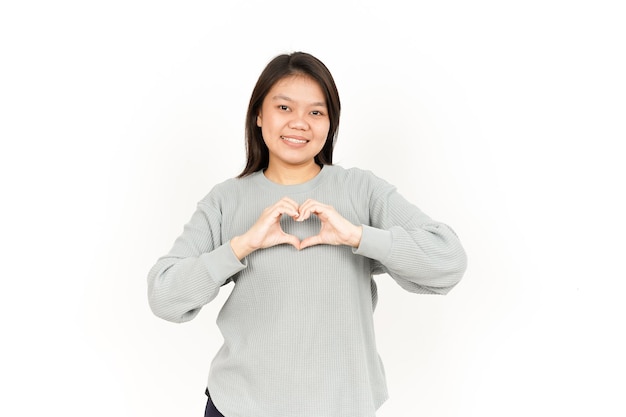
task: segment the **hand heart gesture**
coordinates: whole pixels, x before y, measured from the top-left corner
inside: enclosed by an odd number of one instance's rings
[[[244,234],[231,238],[231,246],[238,259],[242,259],[250,253],[259,249],[267,248],[281,244],[290,244],[299,249],[321,244],[359,246],[362,228],[354,225],[341,216],[332,206],[322,204],[312,199],[307,200],[300,206],[290,198],[284,197],[273,205],[265,209],[255,224]],[[313,214],[317,215],[321,222],[320,232],[316,235],[308,237],[301,241],[295,236],[285,233],[280,226],[280,219],[284,213],[297,221],[303,221],[307,219]]]

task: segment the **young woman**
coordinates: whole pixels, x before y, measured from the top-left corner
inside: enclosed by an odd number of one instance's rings
[[[155,315],[173,322],[191,321],[228,281],[235,284],[216,321],[225,341],[212,362],[208,380],[206,416],[245,417],[372,417],[387,397],[384,369],[376,349],[373,321],[378,292],[372,275],[386,273],[405,289],[414,293],[445,294],[460,281],[466,267],[466,255],[455,233],[445,225],[433,220],[404,199],[391,185],[367,171],[332,166],[332,156],[339,123],[340,100],[333,78],[323,62],[308,54],[299,52],[274,58],[263,71],[253,91],[246,118],[247,164],[240,176],[216,185],[202,201],[168,254],[160,258],[148,274],[149,303]]]

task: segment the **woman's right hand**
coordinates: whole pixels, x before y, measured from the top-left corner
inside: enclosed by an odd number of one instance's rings
[[[296,220],[299,215],[298,208],[298,204],[288,197],[284,197],[273,205],[264,209],[261,215],[257,221],[247,232],[242,235],[233,237],[230,242],[233,251],[239,260],[256,250],[270,247],[282,244],[290,244],[299,249],[300,244],[300,240],[295,236],[285,233],[280,226],[280,220],[283,214],[287,214]]]

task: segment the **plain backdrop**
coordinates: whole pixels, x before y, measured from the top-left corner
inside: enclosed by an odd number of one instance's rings
[[[3,2],[0,8],[0,150],[2,272],[0,298],[2,325],[0,414],[7,416],[202,416],[209,363],[223,341],[214,320],[231,287],[227,287],[189,324],[172,324],[154,317],[147,304],[146,275],[155,261],[169,250],[201,198],[217,183],[238,174],[244,165],[244,118],[251,90],[264,65],[277,54],[299,50],[312,53],[326,63],[338,83],[343,109],[334,162],[346,167],[359,166],[385,178],[430,216],[455,228],[467,251],[470,265],[462,282],[447,297],[409,295],[386,276],[377,277],[381,299],[375,313],[379,350],[386,367],[390,396],[377,417],[589,416],[625,416],[624,303],[624,156],[626,101],[625,15],[618,1],[327,1],[308,2],[252,1],[122,1]]]

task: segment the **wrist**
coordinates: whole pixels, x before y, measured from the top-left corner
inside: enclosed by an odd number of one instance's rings
[[[363,228],[359,225],[360,226],[355,226],[355,228],[350,240],[349,245],[354,248],[358,248],[360,244],[362,236]]]
[[[230,244],[231,248],[236,256],[240,261],[255,250],[252,246],[248,244],[243,236],[236,236],[230,239]]]

